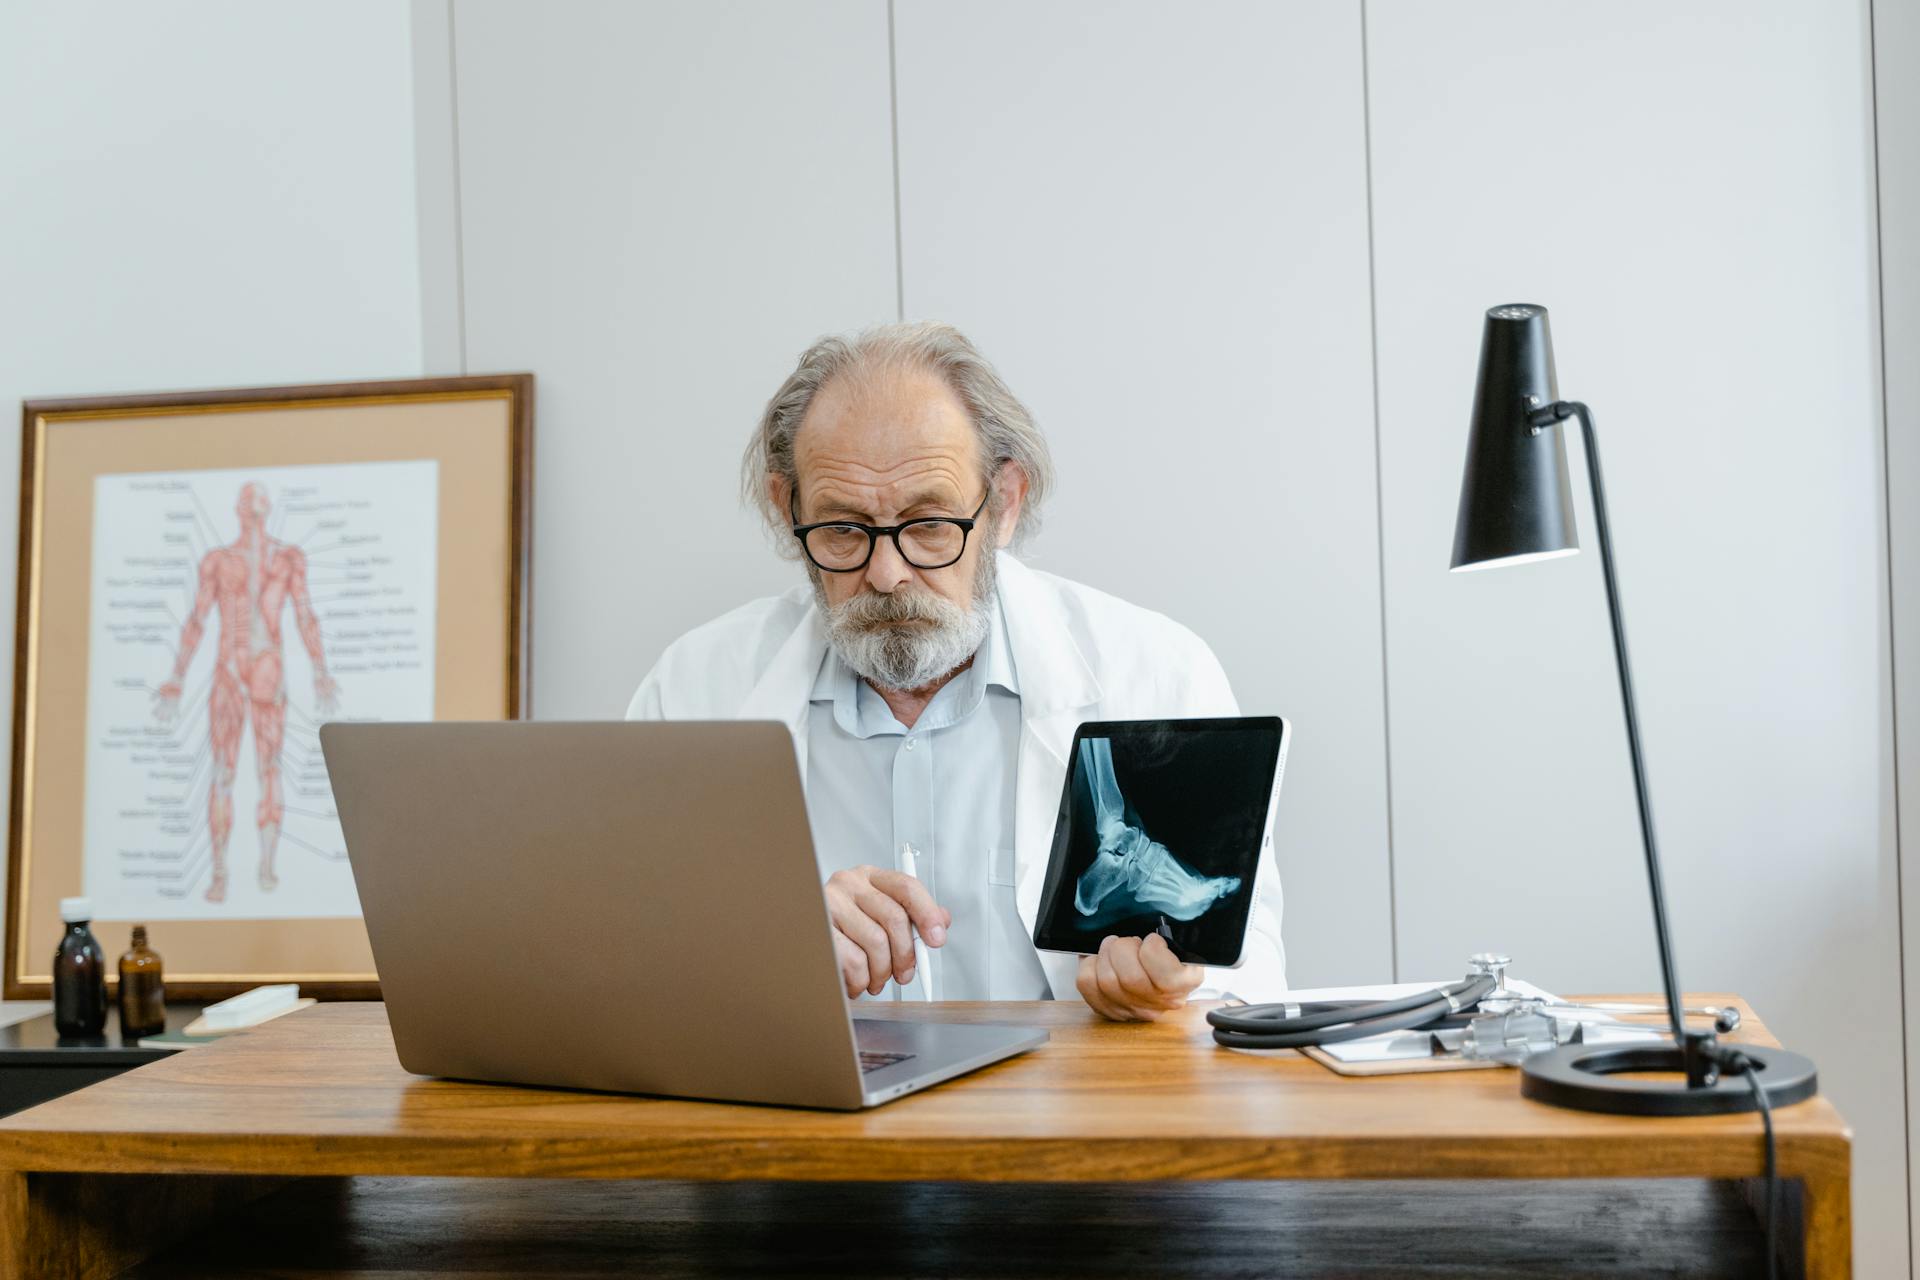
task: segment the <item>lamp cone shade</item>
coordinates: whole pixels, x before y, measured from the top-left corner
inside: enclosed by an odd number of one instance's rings
[[[1553,425],[1536,433],[1529,424],[1530,410],[1559,400],[1546,308],[1530,304],[1509,304],[1490,308],[1486,314],[1469,443],[1461,489],[1451,567],[1458,571],[1573,554],[1579,550],[1573,520],[1564,431]]]

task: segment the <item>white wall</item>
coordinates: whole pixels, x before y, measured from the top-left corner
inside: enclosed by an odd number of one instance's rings
[[[1861,1274],[1881,1275],[1904,1266],[1906,1198],[1900,1033],[1900,986],[1888,694],[1885,534],[1874,312],[1871,104],[1862,6],[1800,0],[1725,6],[1480,4],[1470,12],[1406,0],[1373,0],[1369,33],[1395,843],[1403,970],[1445,973],[1478,944],[1510,949],[1526,977],[1561,990],[1651,990],[1659,981],[1597,554],[1485,574],[1446,572],[1483,314],[1490,304],[1533,301],[1550,307],[1562,396],[1590,402],[1597,420],[1681,981],[1692,989],[1746,994],[1783,1041],[1817,1059],[1824,1089],[1853,1121]],[[1513,73],[1531,62],[1552,68],[1538,85]],[[1578,523],[1592,548],[1584,492]]]
[[[1213,644],[1247,713],[1287,715],[1296,733],[1277,823],[1290,977],[1297,986],[1389,980],[1392,972],[1371,359],[1367,289],[1367,193],[1358,7],[1345,3],[1274,5],[1263,0],[1046,6],[1002,0],[964,5],[901,2],[895,6],[904,313],[953,321],[980,343],[1047,429],[1062,481],[1030,560],[1177,617]]]
[[[679,633],[742,602],[801,580],[736,500],[739,454],[763,404],[801,351],[819,334],[891,317],[896,303],[886,7],[877,0],[776,4],[531,5],[497,0],[457,6],[453,18],[467,370],[534,370],[538,376],[535,489],[533,697],[542,718],[616,717],[662,648]]]
[[[420,315],[407,12],[378,0],[314,6],[265,6],[235,1],[163,8],[138,4],[0,5],[0,413],[0,476],[18,474],[18,403],[34,397],[415,375],[420,372]],[[9,478],[0,488],[0,606],[11,620],[15,589],[18,490]],[[11,724],[13,628],[0,626],[0,720]]]

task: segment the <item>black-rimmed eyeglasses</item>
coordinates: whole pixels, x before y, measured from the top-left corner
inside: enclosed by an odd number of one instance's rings
[[[873,526],[844,520],[793,526],[792,532],[800,542],[810,561],[825,572],[857,572],[868,564],[878,537],[890,536],[903,559],[917,569],[927,570],[948,567],[962,558],[968,538],[991,494],[991,486],[971,517],[935,517],[916,519],[892,526]]]

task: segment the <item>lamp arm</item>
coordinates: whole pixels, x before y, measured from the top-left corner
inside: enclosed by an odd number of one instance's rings
[[[1664,897],[1663,879],[1659,864],[1621,605],[1616,581],[1602,471],[1590,408],[1580,402],[1558,401],[1529,409],[1529,429],[1534,435],[1569,417],[1579,417],[1595,512],[1595,523],[1610,617],[1664,986],[1675,1038],[1687,1052],[1689,1077],[1712,1072],[1713,1064],[1705,1057],[1712,1052],[1713,1036],[1689,1032],[1685,1026]]]

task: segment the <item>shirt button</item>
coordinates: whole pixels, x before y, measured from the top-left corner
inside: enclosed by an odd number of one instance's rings
[[[905,742],[905,750],[912,751],[915,747],[917,739],[913,737],[908,737]]]

